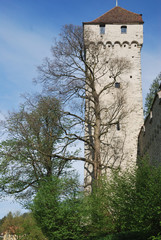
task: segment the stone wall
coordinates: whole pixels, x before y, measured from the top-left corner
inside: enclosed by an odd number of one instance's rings
[[[84,27],[84,34],[85,38],[88,37],[88,40],[93,46],[99,44],[102,52],[102,56],[107,55],[107,60],[111,58],[126,58],[131,64],[131,69],[126,73],[119,76],[119,81],[121,85],[120,89],[116,89],[114,88],[110,90],[110,94],[108,91],[102,97],[102,104],[108,105],[111,101],[116,99],[115,95],[123,93],[125,97],[126,101],[125,107],[129,114],[120,125],[125,126],[126,130],[126,152],[129,154],[126,160],[130,162],[134,159],[136,159],[137,153],[137,140],[140,129],[143,123],[143,111],[142,96],[141,73],[141,50],[143,42],[143,25],[138,24],[134,25],[127,25],[127,34],[121,34],[121,24],[109,24],[104,27],[106,27],[105,34],[101,35],[99,32],[99,24],[94,25],[90,25],[86,24]],[[108,73],[100,79],[98,86],[103,87],[104,84],[111,81],[110,76]],[[122,131],[118,132],[120,138],[121,132]]]
[[[138,135],[143,124],[143,112],[142,95],[141,72],[141,50],[143,42],[143,24],[127,24],[127,33],[122,35],[121,30],[122,24],[105,24],[105,34],[100,34],[100,24],[84,24],[84,35],[85,41],[90,45],[91,49],[95,49],[95,46],[99,46],[100,54],[99,58],[100,65],[106,58],[107,68],[110,60],[115,58],[119,59],[124,58],[131,64],[131,68],[127,71],[119,76],[117,80],[120,84],[120,88],[111,87],[109,90],[104,91],[100,98],[101,105],[102,109],[110,107],[113,104],[117,105],[119,99],[122,95],[124,100],[123,106],[124,116],[119,122],[120,126],[119,132],[116,126],[111,127],[108,132],[104,137],[103,141],[109,145],[109,147],[105,147],[102,143],[101,150],[101,160],[104,165],[111,167],[117,168],[118,166],[122,169],[130,168],[136,164],[137,154]],[[99,90],[112,81],[111,79],[110,72],[108,72],[100,77],[102,72],[98,72],[97,90]],[[86,163],[85,166],[85,183],[90,181],[93,169],[90,164]],[[85,146],[85,156],[89,157],[90,150]],[[101,120],[108,121],[108,116],[101,115]],[[88,101],[86,107],[86,114],[91,115],[88,110]],[[85,136],[89,135],[87,127],[85,129]],[[86,57],[88,59],[90,55],[87,48]]]
[[[98,24],[85,24],[84,26],[85,34],[88,30],[89,32],[89,34],[87,36],[89,41],[94,42],[103,42],[106,44],[110,43],[113,45],[118,43],[122,45],[123,44],[129,43],[127,44],[135,43],[133,44],[138,43],[141,45],[143,44],[143,24],[106,24],[105,27],[105,32],[104,34],[100,34],[100,25]],[[125,34],[121,34],[121,27],[123,26],[126,25],[127,29],[127,33]],[[86,33],[85,36],[86,38]],[[92,31],[92,35],[91,33]]]
[[[143,156],[146,154],[148,154],[150,158],[151,163],[156,164],[160,162],[161,160],[161,91],[159,91],[156,95],[154,100],[153,103],[150,114],[149,114],[145,120],[143,127],[141,129],[138,140],[138,154],[139,156]]]

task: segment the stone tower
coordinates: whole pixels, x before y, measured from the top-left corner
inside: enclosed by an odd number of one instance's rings
[[[142,15],[131,12],[120,7],[116,6],[105,14],[90,22],[83,23],[84,31],[84,41],[86,46],[86,60],[88,64],[87,73],[91,67],[95,73],[95,80],[96,92],[99,97],[99,101],[101,108],[100,113],[102,125],[101,129],[105,132],[100,134],[100,157],[101,161],[100,168],[101,173],[106,172],[112,168],[123,168],[130,167],[136,163],[137,151],[137,141],[139,132],[143,122],[142,88],[141,81],[141,50],[143,43],[143,24]],[[91,100],[89,86],[87,82],[86,91],[86,119],[85,134],[88,140],[92,139],[92,145],[95,140],[94,134],[95,126],[94,104]],[[94,169],[93,165],[88,162],[85,165],[85,182],[86,186],[90,184]],[[85,143],[85,155],[88,159],[92,158],[93,153],[89,145]],[[92,118],[94,119],[93,123],[89,127],[88,123]]]

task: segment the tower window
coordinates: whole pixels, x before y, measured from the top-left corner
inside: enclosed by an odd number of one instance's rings
[[[120,83],[119,82],[115,82],[115,88],[120,88]]]
[[[100,24],[100,34],[105,34],[105,24]]]
[[[126,34],[127,32],[127,26],[121,26],[121,34]]]
[[[121,123],[117,122],[117,130],[120,131],[120,124]]]

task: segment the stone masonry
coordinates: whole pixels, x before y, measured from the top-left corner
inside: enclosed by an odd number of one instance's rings
[[[120,88],[111,88],[111,91],[106,93],[102,96],[102,105],[108,106],[113,101],[115,101],[115,97],[123,94],[125,99],[125,104],[124,109],[126,109],[126,116],[120,123],[120,128],[118,132],[116,127],[111,129],[105,138],[110,139],[113,135],[115,139],[120,140],[116,143],[122,143],[122,147],[121,168],[126,169],[126,167],[130,167],[136,163],[137,153],[137,148],[138,136],[140,129],[143,124],[143,111],[142,96],[141,73],[141,50],[143,43],[143,21],[141,15],[133,13],[119,7],[116,7],[93,21],[84,23],[84,37],[88,36],[88,40],[93,46],[99,44],[102,52],[108,56],[108,58],[126,58],[131,64],[131,69],[126,73],[122,74],[119,78]],[[85,176],[86,182],[90,182],[90,173],[92,168],[89,164],[85,164]],[[99,80],[98,88],[111,80],[109,73],[108,73]],[[104,160],[109,165],[109,154],[110,150],[103,149],[102,154],[105,154]],[[88,149],[85,149],[85,154],[88,154]],[[115,156],[121,152],[115,153]]]
[[[149,114],[146,118],[144,124],[141,129],[138,140],[138,155],[141,156],[148,154],[149,157],[152,164],[156,164],[160,163],[161,157],[161,89],[156,95],[153,102],[150,113]]]

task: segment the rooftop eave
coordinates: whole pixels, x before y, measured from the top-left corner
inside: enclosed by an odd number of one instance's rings
[[[116,25],[120,24],[118,25],[127,24],[127,25],[140,24],[138,25],[144,24],[144,20],[143,22],[100,22],[96,23],[92,22],[83,22],[83,25],[98,25],[102,24],[113,25],[111,24],[115,25],[116,23]]]
[[[89,24],[93,25],[98,24],[143,24],[144,22],[142,18],[142,14],[140,14],[134,13],[118,6],[115,7],[92,21],[88,22],[84,22],[83,24]]]

